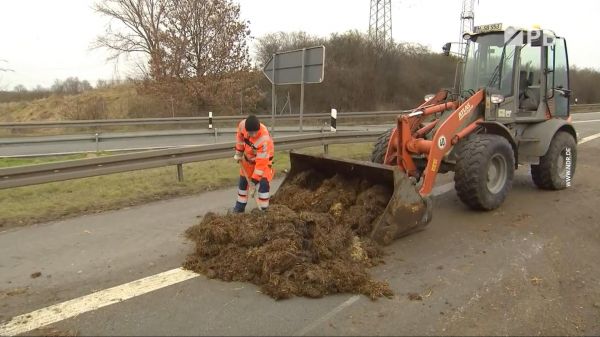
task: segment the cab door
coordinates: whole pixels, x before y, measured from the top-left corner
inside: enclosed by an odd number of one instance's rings
[[[569,64],[566,40],[563,38],[556,38],[554,46],[548,49],[548,69],[553,71],[547,77],[548,82],[547,86],[548,90],[549,106],[550,106],[552,115],[559,118],[567,118],[570,113],[570,101],[571,91],[569,77]]]

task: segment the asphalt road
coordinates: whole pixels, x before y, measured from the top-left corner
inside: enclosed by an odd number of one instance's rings
[[[451,176],[439,178],[433,221],[426,230],[396,242],[387,249],[386,264],[372,269],[375,278],[388,280],[397,297],[373,302],[362,296],[341,295],[314,300],[299,298],[277,302],[258,292],[254,285],[208,280],[201,276],[137,296],[124,301],[57,322],[51,326],[61,331],[74,330],[83,335],[279,335],[283,334],[334,335],[410,334],[457,335],[534,335],[600,335],[600,266],[596,263],[600,252],[600,138],[581,145],[574,188],[560,192],[544,192],[533,187],[526,167],[518,171],[514,187],[505,204],[495,212],[483,213],[467,210],[449,187]],[[223,211],[230,206],[236,192],[231,189],[110,212],[12,230],[0,233],[0,322],[0,333],[10,318],[116,286],[178,268],[193,247],[182,237],[183,231],[198,221],[197,217],[209,211]],[[600,122],[577,123],[581,138],[600,133]],[[422,301],[409,301],[408,293],[421,293]],[[42,274],[36,278],[30,277],[36,271]]]

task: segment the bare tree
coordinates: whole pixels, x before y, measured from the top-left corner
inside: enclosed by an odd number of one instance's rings
[[[309,111],[324,112],[333,107],[343,111],[366,111],[408,108],[420,103],[424,93],[432,92],[451,85],[457,60],[431,52],[428,48],[415,44],[396,44],[379,51],[368,36],[358,31],[349,31],[344,33],[334,33],[329,38],[314,37],[302,32],[269,34],[259,39],[256,48],[257,59],[264,63],[277,51],[285,51],[322,44],[327,47],[327,59],[325,81],[317,86],[307,86],[306,93],[305,108]],[[298,102],[300,94],[297,86],[282,86],[277,89],[279,95],[287,95],[289,90],[293,101]],[[266,81],[261,81],[262,92],[268,92],[271,88],[270,83]],[[297,105],[291,108],[296,109]]]
[[[15,92],[20,93],[24,93],[28,91],[26,87],[21,84],[18,85],[13,88],[14,93]]]
[[[287,51],[309,47],[311,47],[325,43],[326,39],[320,38],[316,36],[309,35],[308,33],[301,31],[296,32],[283,32],[271,33],[259,38],[256,47],[256,58],[261,66],[267,63],[275,52]]]
[[[250,60],[247,39],[250,34],[248,23],[240,19],[240,7],[229,0],[175,0],[170,5],[170,15],[167,27],[165,44],[169,53],[170,69],[174,70],[180,83],[185,87],[188,94],[194,98],[195,104],[199,107],[206,105],[208,101],[212,100],[226,89],[241,91],[239,84],[243,80],[244,74],[250,70]]]
[[[146,88],[169,97],[176,95],[180,97],[183,91],[199,109],[215,103],[217,97],[236,91],[239,98],[241,78],[250,70],[250,60],[247,39],[249,35],[248,22],[240,20],[240,7],[231,0],[101,0],[95,7],[96,11],[120,23],[121,31],[109,26],[105,34],[97,39],[95,46],[111,49],[114,58],[124,54],[141,52],[148,56],[150,66]]]
[[[109,87],[109,85],[107,81],[102,79],[98,79],[96,83],[96,88],[99,89],[104,89]]]
[[[162,36],[165,30],[164,24],[167,16],[167,0],[102,0],[93,6],[96,11],[108,17],[113,21],[106,29],[104,35],[97,37],[93,47],[101,47],[109,49],[112,53],[111,58],[115,59],[123,55],[134,53],[142,53],[148,56],[150,65],[149,74],[154,77],[161,77],[165,75],[165,70],[162,66],[163,62]],[[112,26],[116,21],[116,27]]]
[[[81,81],[78,77],[69,77],[63,81],[56,79],[50,89],[54,94],[65,95],[75,95],[83,92],[88,91],[93,89],[90,83],[86,80]]]
[[[177,60],[182,59],[182,75],[189,77],[201,77],[209,75],[220,75],[242,70],[246,70],[250,67],[247,39],[250,33],[248,23],[240,20],[240,7],[229,0],[179,0],[173,1],[172,16],[167,30],[169,46]]]
[[[572,66],[570,72],[571,84],[571,88],[573,91],[573,100],[578,97],[578,104],[591,104],[600,102],[600,90],[598,90],[597,84],[600,80],[600,72],[594,69],[588,68],[581,68],[576,66]]]

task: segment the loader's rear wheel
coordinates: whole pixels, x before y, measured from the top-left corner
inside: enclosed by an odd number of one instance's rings
[[[455,177],[455,188],[460,199],[470,208],[478,210],[492,210],[498,208],[504,201],[511,188],[514,175],[515,160],[513,148],[505,138],[495,135],[482,134],[471,137],[458,147]]]
[[[531,173],[533,181],[540,189],[551,190],[562,190],[571,186],[573,177],[575,173],[577,158],[577,145],[576,141],[572,135],[566,132],[561,131],[555,135],[545,156],[541,157],[539,165],[531,165]]]
[[[385,159],[389,142],[393,131],[393,129],[391,129],[380,135],[375,144],[372,153],[371,158],[371,162],[381,164],[383,164]]]

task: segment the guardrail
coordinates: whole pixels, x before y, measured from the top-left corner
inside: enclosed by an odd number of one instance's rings
[[[575,105],[571,105],[571,112],[574,113],[596,112],[600,112],[600,104],[579,104]]]
[[[214,143],[218,142],[219,137],[226,135],[236,135],[237,129],[233,128],[225,128],[221,129],[215,128],[211,130],[195,129],[184,131],[173,130],[154,132],[111,133],[103,133],[70,135],[48,136],[31,136],[7,138],[0,138],[0,147],[14,145],[59,143],[68,142],[94,142],[96,147],[96,152],[100,152],[100,143],[113,140],[121,140],[145,138],[168,137],[201,136],[211,136]],[[316,132],[323,132],[324,127],[305,127],[303,131],[307,133]],[[288,133],[293,132],[299,133],[299,129],[289,129],[287,126],[284,130],[279,129],[279,132],[284,132]]]
[[[0,123],[0,128],[15,129],[40,128],[56,128],[91,127],[89,128],[108,126],[124,126],[147,125],[187,125],[204,124],[208,129],[209,123],[209,116],[204,117],[159,118],[131,119],[103,120],[78,120],[68,121],[34,122]],[[395,116],[405,111],[377,111],[375,112],[354,112],[338,113],[338,119],[351,118],[367,118],[391,116]],[[235,116],[212,116],[213,125],[219,122],[236,123],[246,116],[239,115]],[[302,119],[309,120],[314,119],[329,120],[331,113],[315,113],[313,114],[304,114]],[[299,121],[299,115],[277,115],[275,121]],[[259,115],[258,118],[266,122],[271,121],[272,115]]]
[[[62,162],[0,169],[0,189],[33,185],[59,181],[83,178],[168,166],[177,166],[178,179],[183,181],[183,164],[231,157],[235,143],[221,143],[215,144],[145,152]],[[324,151],[328,152],[328,146],[334,144],[345,144],[375,141],[381,132],[375,131],[367,131],[363,132],[349,132],[310,134],[295,136],[281,137],[276,140],[276,147],[278,151],[320,146],[324,146]]]

